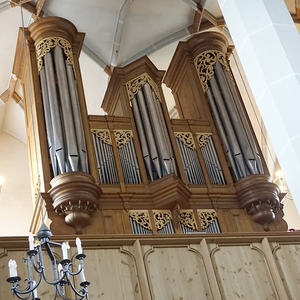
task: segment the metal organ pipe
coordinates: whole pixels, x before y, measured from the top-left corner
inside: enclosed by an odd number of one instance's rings
[[[55,171],[53,165],[53,173],[56,174],[66,173],[65,164],[65,152],[63,139],[63,135],[61,123],[60,109],[57,94],[55,82],[55,76],[52,56],[50,51],[44,56],[46,78],[49,98],[52,101],[49,101],[50,107],[50,111],[51,123],[53,127],[54,146],[55,156],[56,157],[52,159],[56,159],[58,167]]]
[[[142,149],[144,159],[147,171],[151,180],[157,179],[172,173],[176,173],[176,166],[171,144],[161,107],[161,103],[154,92],[152,87],[149,82],[146,81],[138,90],[131,100],[133,112],[138,133]]]
[[[63,123],[63,128],[65,140],[65,148],[67,159],[66,165],[67,167],[67,171],[78,171],[79,160],[76,142],[74,122],[71,105],[67,79],[66,74],[63,52],[60,47],[56,46],[54,49],[54,59],[56,71],[58,88],[59,92],[60,99],[60,103],[63,117],[62,119]]]
[[[67,172],[76,171],[88,172],[88,167],[86,146],[76,84],[74,75],[73,66],[66,62],[62,48],[57,46],[44,55],[43,60],[43,65],[40,71],[40,77],[46,128],[50,157],[54,176]]]
[[[82,119],[80,111],[80,107],[78,99],[77,89],[73,70],[72,66],[65,62],[65,66],[67,71],[68,83],[69,83],[72,109],[73,114],[74,118],[74,123],[76,135],[77,142],[79,153],[81,169],[84,172],[88,172],[88,164],[86,152],[87,152],[86,147],[85,139],[84,135]]]
[[[51,120],[51,116],[49,100],[45,70],[44,66],[43,66],[40,71],[41,83],[42,95],[44,114],[46,126],[48,144],[48,148],[49,150],[51,163],[53,167],[53,172],[54,176],[58,176],[57,167],[57,162],[55,158],[55,149],[54,144],[53,129]]]
[[[249,175],[263,173],[262,163],[249,125],[240,102],[240,100],[234,86],[233,81],[228,72],[219,62],[216,62],[214,66],[214,75],[208,82],[208,91],[207,93],[220,135],[227,152],[229,159],[231,163],[234,177],[237,180]]]
[[[141,117],[137,103],[137,101],[136,97],[133,97],[132,102],[132,107],[134,115],[135,122],[139,136],[139,138],[146,167],[147,171],[152,182],[154,179],[152,171],[151,156],[150,158],[149,150],[145,134]]]
[[[147,138],[149,150],[152,162],[158,177],[158,178],[162,178],[162,173],[160,165],[159,156],[155,141],[153,134],[152,129],[147,110],[144,98],[144,96],[141,90],[139,90],[137,94],[137,96],[138,104],[142,119],[144,130],[145,128],[145,134]]]

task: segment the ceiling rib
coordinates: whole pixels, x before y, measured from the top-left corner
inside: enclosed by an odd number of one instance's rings
[[[193,10],[198,11],[199,11],[199,3],[195,2],[197,1],[191,0],[181,0],[184,2],[188,4]]]
[[[5,10],[9,8],[10,6],[10,1],[4,1],[0,3],[0,12]]]
[[[112,66],[116,66],[117,64],[118,55],[119,53],[121,40],[122,36],[123,28],[126,16],[131,4],[132,4],[133,0],[124,0],[124,1],[120,9],[118,17],[116,30],[114,38],[112,54],[110,64]]]
[[[171,34],[152,44],[146,48],[140,51],[134,55],[124,62],[120,64],[120,66],[124,66],[130,63],[143,56],[148,55],[159,49],[160,49],[176,41],[187,37],[191,35],[187,27],[183,29],[178,31]]]
[[[96,54],[84,43],[82,49],[83,52],[88,56],[102,68],[105,69],[108,64],[109,63],[107,63],[101,58]]]

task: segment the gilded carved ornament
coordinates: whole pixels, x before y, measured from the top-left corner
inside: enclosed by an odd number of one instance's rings
[[[37,61],[38,69],[38,71],[40,71],[43,65],[43,59],[42,59],[47,53],[51,51],[51,49],[57,46],[61,47],[63,50],[67,58],[67,63],[71,65],[73,65],[73,57],[72,48],[70,42],[63,38],[59,37],[49,37],[42,40],[35,45]]]
[[[179,140],[186,146],[192,149],[195,149],[195,145],[193,137],[191,132],[174,132],[175,137]]]
[[[215,210],[213,209],[199,209],[197,210],[201,225],[202,229],[203,230],[210,226],[212,224],[213,224],[217,217],[217,214]]]
[[[112,142],[110,133],[108,129],[92,129],[91,132],[97,136],[101,141],[109,145],[112,145]]]
[[[152,231],[149,214],[148,210],[130,210],[129,213],[130,218],[134,221],[139,225],[148,230]]]
[[[160,100],[160,95],[158,87],[154,81],[152,79],[147,73],[144,73],[126,83],[127,92],[128,94],[129,100],[131,100],[145,84],[146,83],[148,83],[152,88],[157,98]]]
[[[212,137],[212,133],[197,133],[197,139],[199,143],[200,148],[204,147],[206,145],[208,140],[211,135]]]
[[[180,223],[186,227],[193,230],[197,230],[196,222],[195,219],[194,215],[193,210],[189,209],[184,209],[186,210],[181,210],[180,209],[178,218]]]
[[[202,87],[204,92],[206,92],[208,88],[208,81],[213,77],[214,73],[214,66],[216,62],[220,63],[224,66],[227,71],[230,71],[228,63],[225,54],[217,50],[208,50],[199,54],[194,60],[194,62],[200,81]]]
[[[153,212],[155,223],[157,230],[161,230],[162,229],[172,220],[172,216],[170,211],[168,210],[153,210]]]
[[[129,142],[130,142],[133,137],[133,134],[131,130],[114,130],[114,134],[116,142],[118,148],[122,148],[124,146]]]

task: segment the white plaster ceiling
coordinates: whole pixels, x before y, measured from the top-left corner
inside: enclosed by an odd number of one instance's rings
[[[119,42],[119,49],[116,61],[117,65],[122,65],[145,50],[149,57],[159,69],[166,69],[176,48],[179,38],[170,38],[168,44],[164,47],[155,50],[156,43],[185,28],[192,24],[194,15],[193,7],[188,3],[193,1],[191,0],[78,0],[46,0],[44,8],[45,15],[54,15],[66,18],[73,22],[79,31],[86,32],[83,51],[80,58],[80,62],[88,110],[89,114],[104,114],[100,107],[109,80],[108,75],[104,72],[103,67],[111,63],[118,21],[122,6],[129,1],[128,9],[124,19]],[[19,7],[10,8],[7,1],[0,1],[0,39],[1,43],[0,50],[0,95],[8,88],[13,62],[17,37],[18,28],[21,24],[21,16]],[[0,103],[0,130],[12,134],[21,141],[26,141],[24,123],[22,117],[23,113],[19,106],[13,103],[4,104]],[[222,15],[217,0],[206,0],[205,7],[208,11],[217,17]],[[169,108],[175,103],[169,90],[164,85],[163,87]],[[290,11],[295,14],[295,0],[285,0]],[[30,23],[30,14],[24,9],[25,27]],[[196,0],[199,4],[200,0]]]

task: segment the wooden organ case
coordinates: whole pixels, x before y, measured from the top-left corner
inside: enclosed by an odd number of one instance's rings
[[[25,88],[25,106],[31,163],[32,181],[36,196],[41,195],[44,201],[52,232],[56,234],[82,233],[87,234],[187,234],[201,232],[248,232],[268,230],[287,230],[286,224],[282,217],[281,197],[278,187],[272,183],[237,89],[226,57],[227,45],[225,37],[216,32],[202,33],[194,36],[186,42],[180,42],[167,72],[158,70],[146,56],[124,67],[117,67],[113,70],[102,105],[107,116],[88,116],[86,108],[78,60],[84,36],[67,20],[56,17],[48,17],[37,20],[26,31],[26,50],[30,60],[29,68],[20,63],[24,57],[21,31],[17,48],[14,71]],[[163,80],[172,89],[180,119],[170,119],[161,86]],[[34,199],[37,207],[33,218],[32,231],[38,231],[41,212],[38,199]],[[25,83],[28,77],[31,85]]]

